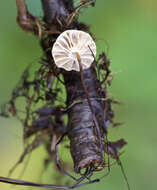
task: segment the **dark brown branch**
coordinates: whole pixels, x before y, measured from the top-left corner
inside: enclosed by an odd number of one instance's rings
[[[16,0],[17,12],[18,12],[17,17],[17,22],[21,29],[27,32],[33,33],[39,35],[40,38],[41,36],[41,28],[39,22],[33,15],[28,12],[27,7],[25,1],[26,0]]]
[[[93,180],[89,180],[95,171],[103,169],[107,166],[110,167],[110,163],[106,164],[104,153],[105,153],[117,160],[117,162],[121,167],[122,172],[127,183],[129,189],[130,189],[123,167],[119,159],[120,154],[117,152],[125,143],[124,139],[116,142],[108,142],[107,137],[107,127],[109,123],[112,123],[113,113],[111,106],[111,99],[107,98],[106,85],[102,86],[100,80],[98,79],[97,72],[99,73],[99,69],[105,71],[106,75],[103,81],[106,81],[110,72],[109,67],[109,62],[104,54],[99,58],[102,63],[101,68],[95,59],[90,69],[82,70],[80,57],[78,57],[80,65],[80,72],[73,71],[69,72],[57,68],[54,63],[51,52],[52,47],[59,34],[68,29],[72,29],[81,30],[89,32],[88,27],[84,24],[78,22],[77,20],[80,9],[89,5],[92,5],[93,1],[91,0],[80,1],[80,5],[74,9],[72,0],[41,0],[44,13],[43,36],[41,36],[41,28],[37,19],[27,11],[25,0],[16,0],[17,10],[18,10],[17,21],[20,27],[27,32],[38,34],[41,38],[41,46],[44,52],[44,57],[41,62],[41,66],[35,73],[34,79],[30,81],[29,79],[28,68],[24,73],[19,84],[12,93],[12,97],[9,103],[10,107],[9,111],[15,116],[18,117],[18,111],[16,108],[15,102],[18,97],[25,97],[26,101],[26,114],[25,118],[22,122],[24,127],[24,141],[31,136],[39,133],[29,147],[28,145],[17,163],[10,172],[11,173],[18,164],[22,162],[26,154],[30,152],[42,143],[45,144],[50,158],[48,160],[54,161],[54,147],[56,144],[56,158],[59,169],[65,174],[75,180],[75,184],[71,186],[61,186],[46,184],[42,184],[2,177],[0,177],[0,182],[19,185],[43,187],[61,189],[71,189],[99,181],[99,179]],[[57,150],[58,145],[62,140],[64,134],[69,137],[71,154],[73,159],[75,172],[79,173],[82,176],[78,179],[73,177],[61,168]],[[64,79],[63,83],[65,86],[67,97],[66,104],[67,108],[66,111],[62,111],[62,106],[56,106],[55,104],[58,99],[57,93],[63,91],[59,88],[52,82],[55,75],[57,77],[61,74]],[[32,108],[41,100],[44,106],[36,110]],[[68,126],[65,125],[63,117],[66,112],[69,115]],[[88,179],[88,182],[82,183],[84,179]],[[59,136],[61,140],[57,143]],[[85,172],[82,174],[83,167]]]
[[[65,24],[67,20],[67,19],[72,11],[73,11],[73,1],[71,0],[42,0],[42,5],[44,13],[44,20],[49,26],[49,28],[51,24],[58,24],[59,20],[62,24]]]
[[[95,69],[92,67],[84,71],[82,71],[84,83],[83,87],[80,76],[80,73],[76,72],[69,72],[61,71],[64,77],[67,94],[67,108],[75,102],[82,102],[75,105],[70,109],[68,113],[69,117],[69,123],[68,127],[69,129],[68,134],[70,141],[71,147],[70,145],[71,152],[74,162],[75,171],[79,173],[82,169],[91,166],[97,169],[102,169],[104,166],[103,153],[102,146],[104,134],[106,135],[107,131],[106,130],[105,118],[103,104],[100,100],[102,98],[98,92],[100,85],[97,79],[96,73]],[[67,4],[65,0],[57,0],[59,1],[51,0],[42,0],[42,2],[44,13],[44,19],[47,24],[47,27],[54,25],[58,28],[58,20],[60,20],[65,23],[71,11]],[[53,44],[46,43],[52,41],[52,36],[48,36],[47,39],[42,40],[42,46],[46,56],[48,60],[51,64],[54,64],[51,53],[51,48]],[[74,27],[75,29],[79,29],[78,27],[79,23],[76,23]],[[62,27],[63,32],[64,31],[64,27]],[[87,97],[87,92],[88,94],[88,100]],[[84,90],[84,85],[86,87]],[[44,50],[50,49],[47,51]]]

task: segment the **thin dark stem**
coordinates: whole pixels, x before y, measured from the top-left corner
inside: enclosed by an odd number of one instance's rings
[[[122,163],[120,159],[119,160],[119,157],[117,161],[120,167],[125,180],[128,188],[128,190],[131,190],[127,177],[124,169]]]
[[[21,180],[11,179],[13,178],[0,177],[0,182],[12,184],[17,185],[31,186],[42,187],[50,188],[61,189],[69,189],[69,187],[67,186],[62,186],[47,184],[41,184],[27,181]]]
[[[98,122],[94,112],[93,107],[91,103],[90,99],[86,85],[84,81],[83,71],[79,55],[77,54],[76,54],[78,61],[80,69],[81,80],[85,93],[87,97],[87,99],[90,109],[92,113],[94,125],[95,125],[97,133],[100,146],[100,148],[103,152],[103,147],[102,143],[100,130]]]
[[[51,188],[58,189],[71,189],[85,185],[90,184],[97,182],[99,182],[99,179],[91,180],[93,181],[83,183],[81,184],[77,184],[77,183],[71,186],[65,186],[57,185],[45,184],[41,184],[27,181],[21,180],[11,179],[13,178],[0,177],[0,182],[5,183],[24,186],[31,186],[45,188],[49,188],[53,189]]]
[[[60,138],[56,144],[55,146],[56,160],[56,164],[58,169],[66,175],[76,181],[77,181],[77,179],[63,169],[61,163],[60,164],[59,154],[58,147],[59,145],[62,141],[66,134],[67,136],[67,133],[64,133]]]

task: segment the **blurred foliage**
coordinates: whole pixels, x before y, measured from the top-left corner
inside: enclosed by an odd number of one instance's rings
[[[125,124],[115,129],[110,128],[110,139],[115,139],[123,137],[128,141],[128,146],[125,147],[125,153],[121,158],[128,177],[129,182],[133,190],[146,189],[157,190],[156,176],[157,174],[156,168],[157,144],[157,130],[156,126],[157,100],[156,96],[157,92],[156,84],[157,80],[156,72],[157,70],[157,13],[157,1],[153,0],[117,0],[105,0],[99,1],[97,0],[95,8],[90,8],[83,11],[79,19],[91,25],[91,30],[95,35],[99,54],[102,50],[106,50],[111,63],[111,67],[114,77],[113,83],[109,94],[120,101],[121,105],[115,107],[116,113],[116,121],[124,122]],[[28,64],[38,61],[42,55],[38,39],[21,31],[16,24],[16,10],[15,1],[1,1],[1,5],[0,18],[1,22],[0,29],[0,86],[0,105],[8,100],[12,90],[20,78],[22,72]],[[0,118],[0,176],[7,176],[9,169],[17,160],[23,149],[22,134],[22,128],[20,123],[14,118],[8,119]],[[113,190],[126,190],[126,186],[119,167],[113,165],[109,176],[103,179],[100,183],[80,188],[82,189],[91,190],[95,188]],[[45,150],[41,147],[35,151],[32,155],[24,175],[23,179],[34,181],[40,181],[39,173],[42,173],[43,165],[43,161],[46,156]],[[39,0],[34,1],[28,0],[29,9],[36,15],[42,16],[41,6]],[[53,183],[53,178],[50,166],[46,171],[42,178],[42,182],[49,183]],[[7,190],[12,189],[12,186],[5,184],[0,184],[0,189]],[[17,178],[19,175],[24,165],[16,170],[12,177]],[[13,189],[31,189],[26,187],[16,187]]]

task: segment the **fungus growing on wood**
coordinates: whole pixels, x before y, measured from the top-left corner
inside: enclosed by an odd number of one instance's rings
[[[52,53],[54,60],[54,61],[57,66],[57,67],[62,68],[68,71],[74,70],[76,71],[80,71],[79,60],[83,69],[88,69],[91,65],[94,60],[94,58],[96,55],[96,45],[91,36],[87,33],[83,31],[79,30],[67,30],[62,33],[59,36],[54,44],[52,49]]]

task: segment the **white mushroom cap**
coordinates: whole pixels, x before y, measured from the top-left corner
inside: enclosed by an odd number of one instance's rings
[[[52,53],[55,63],[58,66],[56,67],[62,68],[68,71],[74,70],[76,71],[80,71],[80,69],[78,57],[79,56],[81,67],[82,65],[82,69],[86,69],[89,68],[94,60],[94,58],[96,55],[96,45],[92,38],[88,33],[78,30],[67,30],[62,33],[59,36],[54,44],[52,49]]]

